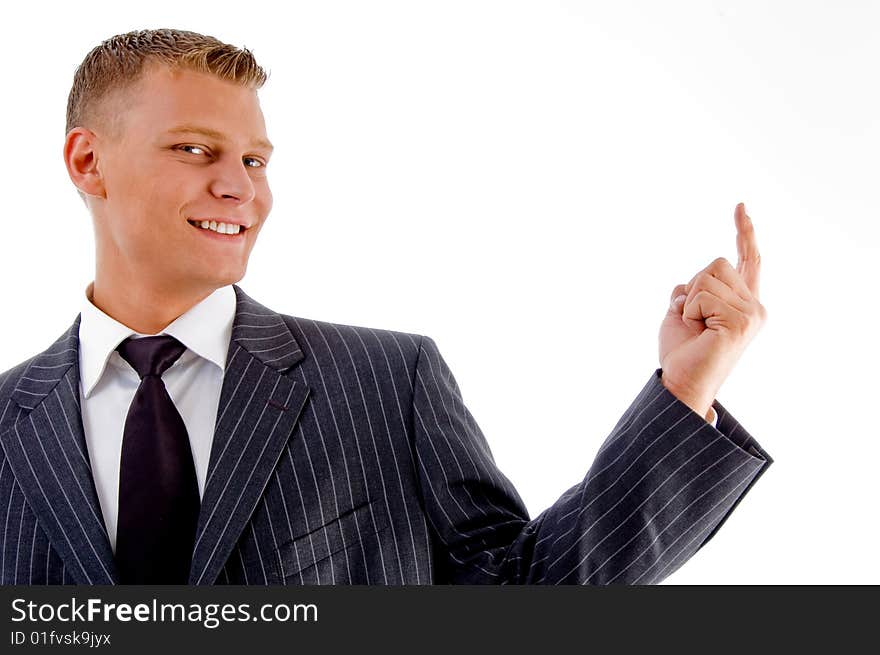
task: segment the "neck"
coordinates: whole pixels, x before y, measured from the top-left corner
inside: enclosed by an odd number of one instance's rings
[[[94,306],[115,320],[139,333],[151,335],[159,333],[173,321],[212,293],[213,289],[197,291],[151,286],[116,285],[102,278],[98,273],[95,279],[87,288],[87,296]]]

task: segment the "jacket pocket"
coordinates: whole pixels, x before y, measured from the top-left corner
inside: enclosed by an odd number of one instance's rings
[[[387,517],[383,505],[374,501],[367,501],[343,513],[323,525],[280,545],[275,560],[276,566],[280,566],[279,578],[283,580],[319,563],[328,558],[359,543],[365,539],[382,531],[387,527]]]

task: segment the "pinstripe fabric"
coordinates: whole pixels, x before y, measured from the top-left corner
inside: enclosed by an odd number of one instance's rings
[[[463,401],[458,385],[432,339],[420,335],[327,323],[279,314],[252,300],[235,284],[237,304],[190,574],[189,584],[245,584],[622,583],[655,584],[671,574],[710,539],[772,460],[719,403],[717,431],[667,392],[656,371],[603,444],[584,479],[531,521],[516,490],[496,467],[488,443]],[[79,412],[78,317],[49,349],[0,375],[0,581],[4,584],[117,584],[118,580],[91,473]]]

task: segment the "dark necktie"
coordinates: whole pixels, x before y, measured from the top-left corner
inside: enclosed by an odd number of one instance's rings
[[[187,584],[200,505],[196,475],[188,435],[183,421],[167,391],[161,376],[187,348],[171,335],[125,339],[116,350],[137,372],[141,380],[130,406],[125,422],[121,456],[117,534],[115,557],[122,584]]]

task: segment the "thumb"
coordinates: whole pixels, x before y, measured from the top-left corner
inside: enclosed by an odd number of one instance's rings
[[[683,315],[683,306],[687,298],[687,285],[679,284],[672,290],[669,309],[669,313],[672,314]]]
[[[687,295],[679,295],[674,298],[671,302],[669,309],[669,313],[679,315],[683,315],[683,307],[687,298]]]

